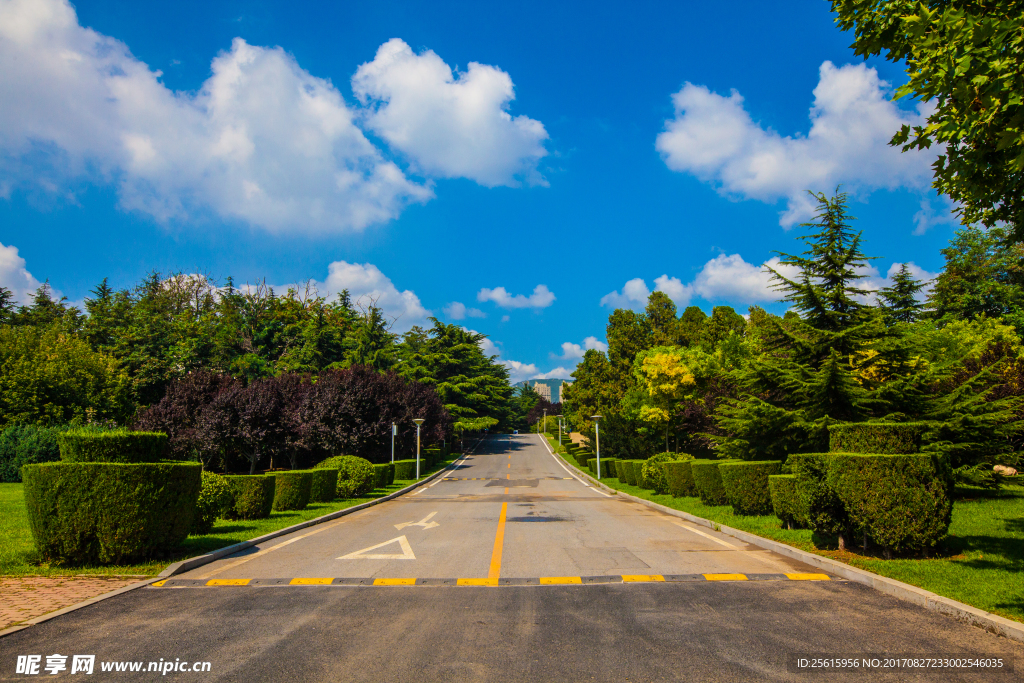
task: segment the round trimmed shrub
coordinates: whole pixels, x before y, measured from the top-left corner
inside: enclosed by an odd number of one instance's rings
[[[652,456],[642,463],[639,480],[641,488],[652,490],[658,494],[664,494],[668,493],[668,483],[664,472],[662,468],[663,464],[677,459],[677,453],[664,452]]]
[[[339,471],[337,468],[331,468],[326,467],[309,470],[312,475],[310,498],[311,503],[331,502],[335,498],[336,494]]]
[[[722,481],[719,465],[726,461],[712,460],[703,460],[695,459],[690,462],[695,487],[702,503],[715,506],[729,504]]]
[[[168,439],[166,434],[158,432],[141,432],[124,429],[101,431],[86,429],[76,429],[59,434],[57,440],[63,462],[102,462],[147,463],[160,461],[166,451]]]
[[[889,551],[914,551],[931,548],[947,535],[952,513],[952,473],[941,457],[931,454],[864,454],[834,453],[830,458],[827,481],[843,504],[853,525],[866,533],[876,543]]]
[[[224,477],[230,487],[232,495],[232,504],[224,516],[229,519],[250,520],[268,518],[271,513],[274,501],[276,480],[274,476],[264,475],[229,475]]]
[[[199,463],[83,463],[53,462],[26,465],[22,468],[25,500],[31,530],[42,559],[57,565],[125,564],[154,557],[174,548],[184,541],[192,525],[200,492],[202,467]]]
[[[291,470],[291,471],[274,472],[275,484],[275,489],[273,505],[272,509],[276,511],[299,510],[304,509],[310,502],[312,479],[312,475],[309,471]]]
[[[416,459],[408,459],[406,460],[398,460],[394,462],[395,470],[395,480],[413,480],[416,476]]]
[[[768,476],[768,482],[773,512],[789,529],[805,527],[807,523],[806,518],[806,510],[803,505],[799,492],[796,474],[777,474]]]
[[[336,493],[339,498],[347,498],[372,491],[374,486],[374,472],[373,465],[366,459],[349,455],[343,455],[328,458],[318,464],[316,468],[337,468],[339,472]]]
[[[719,471],[726,497],[733,508],[734,513],[741,515],[769,515],[772,511],[771,496],[768,481],[769,476],[778,474],[782,468],[782,461],[745,461],[741,462],[724,462],[719,465]]]
[[[210,533],[217,518],[225,516],[233,501],[231,490],[224,476],[203,470],[201,480],[201,488],[196,507],[196,511],[190,531],[190,535],[202,535]]]
[[[663,463],[662,467],[668,486],[668,491],[673,497],[697,496],[690,464],[694,457],[687,454],[677,454],[687,459],[671,461]]]

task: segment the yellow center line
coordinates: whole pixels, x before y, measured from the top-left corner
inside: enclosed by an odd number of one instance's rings
[[[507,480],[510,480],[510,474],[507,474]]]
[[[507,502],[502,504],[490,565],[488,579],[496,579],[500,578],[500,574],[503,545],[507,508]]]
[[[509,487],[505,487],[504,490],[504,494],[508,494],[509,492]]]

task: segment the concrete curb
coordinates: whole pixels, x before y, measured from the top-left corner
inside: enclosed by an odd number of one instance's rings
[[[801,550],[789,545],[716,523],[709,520],[610,488],[579,468],[576,464],[559,454],[555,454],[594,485],[606,491],[628,500],[715,530],[745,542],[777,553],[819,568],[842,578],[868,586],[876,590],[936,612],[950,616],[960,621],[983,629],[991,633],[1024,643],[1024,624],[999,616],[905,583],[850,566],[844,563]],[[550,446],[543,437],[545,446]]]
[[[469,454],[464,455],[444,468],[413,484],[385,496],[276,531],[257,538],[242,542],[199,556],[174,563],[165,568],[158,576],[127,585],[115,590],[23,622],[19,624],[0,631],[0,638],[32,626],[130,591],[147,586],[157,581],[204,565],[267,541],[285,535],[341,517],[399,497],[433,480],[454,467]]]

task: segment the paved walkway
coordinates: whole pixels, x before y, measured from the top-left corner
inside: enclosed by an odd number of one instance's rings
[[[59,577],[0,577],[0,593],[3,597],[0,601],[0,630],[106,593],[138,581],[144,577],[125,576],[119,577],[93,576],[63,576]]]

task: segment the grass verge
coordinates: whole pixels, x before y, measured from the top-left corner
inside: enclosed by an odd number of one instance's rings
[[[165,558],[135,565],[83,567],[53,567],[39,561],[29,526],[24,500],[22,484],[0,484],[0,576],[138,575],[152,576],[158,574],[169,564],[250,539],[384,496],[412,484],[414,480],[401,480],[388,487],[358,497],[325,503],[314,503],[299,511],[272,512],[270,518],[259,520],[218,520],[210,534],[188,537],[184,543]],[[453,461],[446,461],[427,471],[425,477],[447,466]]]
[[[908,558],[885,560],[869,549],[866,554],[854,548],[841,553],[830,539],[820,538],[807,529],[788,530],[776,516],[746,516],[733,514],[731,506],[706,506],[698,498],[663,496],[609,477],[600,479],[607,487],[727,526],[773,540],[865,570],[904,582],[1013,620],[1024,622],[1024,486],[1009,485],[998,491],[979,489],[959,489],[948,537],[930,559]],[[564,461],[576,468],[576,463],[560,454]],[[548,437],[553,449],[557,444]]]

